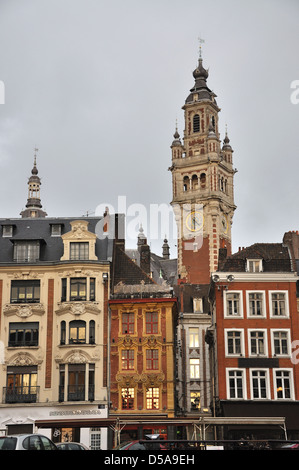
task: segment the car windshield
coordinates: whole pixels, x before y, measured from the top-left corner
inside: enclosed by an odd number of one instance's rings
[[[0,450],[15,450],[17,441],[17,438],[13,437],[0,437]]]

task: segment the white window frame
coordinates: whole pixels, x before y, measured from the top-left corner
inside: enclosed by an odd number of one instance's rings
[[[289,318],[290,314],[289,311],[289,294],[288,290],[272,290],[270,291],[269,292],[269,306],[270,318],[275,319],[280,319]],[[272,294],[284,294],[285,296],[285,315],[274,315],[273,311],[272,302]]]
[[[277,369],[273,369],[273,381],[274,399],[280,401],[289,401],[294,400],[294,386],[293,373],[293,369],[291,368],[275,368]],[[289,398],[280,398],[278,397],[277,380],[277,373],[280,372],[288,372],[289,374],[290,387],[290,391],[291,397]]]
[[[189,348],[198,348],[200,347],[199,328],[197,327],[189,327]],[[194,345],[191,345],[191,337],[193,340]],[[198,345],[195,345],[196,341],[197,338],[197,341]]]
[[[247,392],[246,373],[246,369],[242,368],[226,368],[226,389],[227,399],[232,400],[246,400],[247,398]],[[231,372],[241,372],[242,374],[242,398],[236,397],[231,398],[230,391],[230,386],[229,379],[230,381],[229,374]]]
[[[246,304],[247,318],[254,319],[262,319],[266,318],[266,298],[265,291],[257,290],[250,290],[246,291]],[[250,312],[250,302],[249,298],[250,294],[262,294],[262,315],[251,315]]]
[[[267,329],[251,328],[253,329],[248,329],[248,353],[250,357],[268,357],[268,346]],[[261,332],[263,333],[264,343],[264,353],[262,354],[257,353],[253,353],[251,349],[251,333],[253,333],[254,332]]]
[[[272,356],[275,357],[291,357],[291,339],[290,330],[286,328],[275,328],[277,329],[272,329],[270,330],[271,336],[271,344]],[[278,354],[275,352],[274,339],[274,333],[276,333],[277,332],[282,332],[287,334],[287,350],[288,350],[287,354]]]
[[[234,328],[230,328],[228,329],[224,329],[225,339],[225,356],[228,357],[240,357],[244,356],[245,347],[244,344],[244,330],[242,329]],[[229,353],[228,346],[228,333],[230,333],[231,332],[240,332],[240,346],[241,350],[240,353]]]
[[[247,260],[246,267],[246,271],[249,272],[254,273],[263,272],[263,268],[262,261],[264,260],[260,259],[252,259],[248,258]],[[250,270],[250,263],[258,263],[258,269]]]
[[[224,291],[224,295],[223,299],[224,305],[224,318],[243,318],[243,291],[231,290],[226,290],[228,291]],[[239,294],[239,308],[240,312],[237,314],[229,314],[227,306],[227,295],[229,294]]]
[[[250,370],[250,389],[251,399],[254,400],[262,400],[260,401],[269,400],[270,398],[270,388],[269,373],[269,369],[261,368],[253,368],[251,369]],[[266,397],[261,397],[259,396],[258,398],[254,397],[253,390],[253,372],[265,372],[266,390]]]

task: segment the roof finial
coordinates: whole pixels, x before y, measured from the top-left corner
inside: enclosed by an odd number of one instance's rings
[[[199,59],[203,58],[202,57],[202,48],[201,44],[205,43],[205,40],[200,37],[198,38],[199,44]]]

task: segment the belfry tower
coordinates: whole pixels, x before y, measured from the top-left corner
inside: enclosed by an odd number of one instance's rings
[[[28,180],[28,197],[26,207],[20,214],[23,218],[27,217],[34,218],[46,217],[47,213],[41,209],[42,207],[40,195],[40,191],[41,181],[38,175],[38,170],[36,164],[36,153],[34,159],[34,165],[32,169],[30,178]]]
[[[172,166],[171,164],[173,194],[171,203],[176,217],[178,228],[178,274],[180,278],[191,284],[208,284],[210,280],[210,274],[218,268],[219,248],[226,248],[229,255],[231,251],[231,228],[234,211],[236,207],[234,203],[234,175],[236,171],[233,167],[233,153],[227,133],[221,146],[218,122],[218,116],[220,109],[217,104],[215,93],[209,89],[207,84],[208,72],[203,66],[202,59],[200,54],[198,65],[193,73],[195,82],[183,106],[185,125],[183,143],[177,129],[171,146],[172,156]]]

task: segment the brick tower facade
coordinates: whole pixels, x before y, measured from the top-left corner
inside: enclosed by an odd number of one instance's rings
[[[233,153],[227,134],[221,146],[218,124],[218,115],[220,111],[216,101],[216,95],[207,86],[208,71],[204,68],[200,56],[197,68],[193,72],[195,82],[183,106],[185,125],[183,144],[177,129],[174,135],[174,140],[171,145],[172,155],[172,182],[173,192],[172,203],[178,226],[178,273],[180,278],[191,284],[208,284],[210,280],[210,273],[217,269],[219,248],[227,248],[227,252],[231,253],[231,226],[234,211],[236,207],[234,203],[234,172],[232,157]]]

